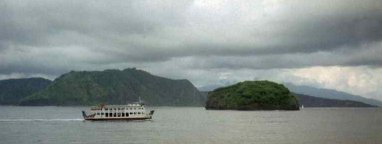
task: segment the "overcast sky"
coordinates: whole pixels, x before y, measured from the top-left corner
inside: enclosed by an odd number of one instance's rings
[[[198,87],[229,84],[244,80],[259,80],[263,79],[339,90],[381,100],[382,87],[382,0],[291,0],[237,1],[229,0],[225,1],[205,0],[186,1],[176,0],[149,1],[139,0],[134,1],[66,0],[0,0],[0,79],[40,76],[52,79],[71,70],[88,70],[121,69],[133,67],[147,71],[153,74],[176,79],[188,79]]]

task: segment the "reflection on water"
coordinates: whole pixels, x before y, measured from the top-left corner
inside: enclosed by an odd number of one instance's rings
[[[234,143],[267,143],[271,144],[286,143],[347,143],[377,143],[382,142],[382,109],[376,108],[306,108],[300,111],[228,111],[204,110],[204,108],[174,107],[164,107],[154,108],[156,111],[152,120],[136,121],[104,121],[98,122],[84,121],[81,117],[81,111],[87,107],[26,107],[2,106],[0,109],[0,135],[1,143],[15,143],[19,144],[40,143],[60,143],[64,144],[71,143],[152,143],[214,143],[218,144],[225,143],[229,144]]]

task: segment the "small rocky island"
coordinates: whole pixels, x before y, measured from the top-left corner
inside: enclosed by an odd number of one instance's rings
[[[227,110],[299,110],[299,106],[297,98],[285,87],[281,84],[279,84],[269,81],[244,81],[233,85],[216,89],[213,91],[208,93],[208,99],[206,105],[206,109]]]

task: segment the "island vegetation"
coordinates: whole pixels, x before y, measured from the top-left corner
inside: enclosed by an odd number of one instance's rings
[[[208,93],[208,97],[206,105],[206,109],[212,109],[223,110],[227,109],[238,110],[299,110],[299,104],[297,98],[285,87],[281,84],[279,84],[269,81],[244,81],[233,85],[216,89],[213,91]]]

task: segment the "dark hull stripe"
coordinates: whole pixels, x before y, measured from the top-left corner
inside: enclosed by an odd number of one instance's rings
[[[108,119],[110,118],[85,118],[85,120],[98,121],[105,121],[120,120],[141,120],[152,119],[150,118],[114,118]]]

